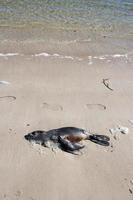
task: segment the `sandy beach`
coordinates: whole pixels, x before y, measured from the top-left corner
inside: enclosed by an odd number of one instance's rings
[[[0,119],[1,123],[0,134],[0,200],[7,200],[71,200],[69,199],[78,200],[107,200],[131,200],[133,197],[133,153],[132,149],[133,143],[133,124],[128,120],[133,120],[133,111],[132,107],[133,97],[133,74],[132,63],[121,56],[110,58],[97,60],[94,58],[88,61],[84,60],[84,55],[81,55],[80,60],[70,58],[68,53],[66,57],[59,58],[57,55],[51,56],[44,54],[42,56],[24,55],[9,56],[6,51],[5,56],[0,56],[0,80],[8,81],[11,84],[0,84]],[[88,141],[84,142],[86,146],[82,151],[82,155],[76,156],[57,149],[55,153],[50,149],[45,148],[38,145],[34,146],[24,139],[24,135],[35,130],[47,130],[62,127],[65,126],[73,126],[82,128],[89,130],[93,133],[104,134],[110,137],[111,141],[109,147],[104,147]],[[129,128],[129,134],[122,134],[114,135],[110,133],[109,129],[119,125],[124,126]],[[109,79],[110,86],[114,91],[109,90],[103,83],[103,79]],[[95,61],[92,65],[89,61]]]

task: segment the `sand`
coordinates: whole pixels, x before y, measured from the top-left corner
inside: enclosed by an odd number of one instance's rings
[[[69,58],[47,57],[45,56],[39,57],[25,56],[0,57],[0,80],[4,80],[10,82],[9,86],[0,84],[0,97],[5,96],[15,96],[16,100],[11,97],[0,98],[0,170],[0,200],[71,200],[69,199],[78,200],[129,200],[133,199],[133,182],[133,153],[132,149],[133,143],[133,124],[127,120],[133,120],[133,70],[130,62],[127,63],[120,58],[106,62],[102,59],[92,64],[85,61],[74,60]],[[82,151],[82,155],[77,156],[58,150],[54,152],[50,149],[40,147],[39,145],[34,147],[24,139],[24,135],[35,130],[47,130],[64,126],[73,126],[83,128],[95,133],[108,135],[111,139],[111,147],[106,147],[100,146],[88,141],[84,142],[86,146]],[[120,134],[115,138],[108,130],[118,125],[129,127],[129,134]],[[109,90],[101,81],[109,77],[110,84],[114,91]]]

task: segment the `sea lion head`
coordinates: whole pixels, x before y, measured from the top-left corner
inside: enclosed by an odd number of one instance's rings
[[[36,130],[38,131],[34,131],[30,133],[28,133],[28,134],[23,137],[30,142],[33,142],[41,144],[44,142],[45,131]]]

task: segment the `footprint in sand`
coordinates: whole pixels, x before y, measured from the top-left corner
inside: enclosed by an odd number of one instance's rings
[[[62,111],[63,109],[64,108],[60,105],[56,104],[49,104],[45,102],[43,104],[43,108],[46,109],[48,109],[54,111]]]
[[[8,100],[12,101],[16,100],[16,97],[14,96],[0,96],[0,102],[1,100],[5,101],[3,100],[7,100],[10,101]]]
[[[86,104],[87,108],[90,109],[95,109],[106,110],[106,106],[102,104]]]

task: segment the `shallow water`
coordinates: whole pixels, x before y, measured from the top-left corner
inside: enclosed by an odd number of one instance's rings
[[[72,55],[71,50],[76,52],[77,50],[76,56],[80,55],[89,56],[90,48],[93,55],[102,55],[106,53],[115,54],[128,53],[132,51],[133,43],[132,37],[133,29],[133,0],[61,0],[2,0],[0,2],[0,40],[2,43],[1,47],[3,50],[3,43],[6,43],[10,41],[21,42],[37,42],[39,45],[34,53],[41,53],[45,52],[51,54],[63,54],[63,49],[68,49],[65,53],[66,57]],[[44,48],[47,47],[43,45],[44,49],[38,42],[42,43],[46,41],[48,42],[47,46],[51,44],[53,47]],[[55,46],[56,51],[51,52],[51,50]],[[29,47],[29,52],[31,53],[32,46],[31,49]],[[5,49],[6,53],[10,53],[10,52]],[[2,49],[0,53],[3,53]]]
[[[61,0],[63,1],[57,0],[6,0],[2,0],[0,3],[0,25],[7,25],[11,26],[16,25],[32,24],[37,23],[42,25],[47,22],[49,23],[51,22],[62,23],[65,27],[65,24],[71,25],[73,24],[89,26],[91,25],[101,26],[112,25],[118,23],[131,23],[133,15],[133,0],[66,0]]]

